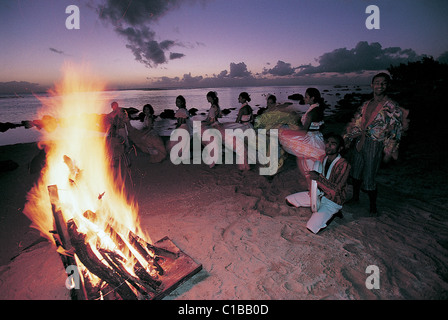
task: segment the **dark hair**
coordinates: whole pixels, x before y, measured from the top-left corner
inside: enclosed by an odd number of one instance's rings
[[[150,112],[151,116],[152,115],[154,114],[154,110],[151,104],[145,104],[143,107],[143,113],[145,110],[145,108],[148,108]]]
[[[306,93],[307,94],[312,98],[314,98],[314,103],[318,103],[319,104],[319,108],[322,114],[322,119],[323,117],[323,110],[327,107],[325,103],[323,98],[321,96],[320,91],[316,88],[307,88]]]
[[[317,103],[321,104],[322,100],[323,100],[322,98],[319,90],[315,88],[307,88],[306,93],[307,94],[312,98],[314,98],[314,102]]]
[[[338,148],[341,148],[341,146],[344,150],[345,145],[343,137],[341,135],[334,132],[329,132],[324,135],[324,139],[326,142],[329,138],[333,138],[337,140],[338,144]]]
[[[252,101],[251,100],[251,99],[248,93],[246,92],[241,92],[239,96],[246,100],[248,102]]]
[[[277,99],[275,95],[269,95],[267,99],[267,100],[271,100],[274,102],[272,103],[276,103]]]
[[[382,72],[377,74],[372,78],[372,82],[370,83],[373,83],[375,79],[381,77],[385,78],[387,82],[390,82],[391,80],[391,76],[384,72]]]
[[[186,106],[186,99],[181,95],[180,95],[176,97],[176,101],[177,99],[181,100],[182,103],[185,108]]]
[[[217,93],[214,91],[209,91],[206,96],[212,98],[212,104],[218,106],[219,108],[219,99]]]

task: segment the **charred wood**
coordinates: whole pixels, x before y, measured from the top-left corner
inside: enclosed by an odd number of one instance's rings
[[[164,270],[163,269],[158,263],[155,256],[150,254],[148,250],[146,250],[144,246],[148,244],[147,243],[139,237],[133,233],[134,232],[129,231],[129,240],[130,242],[133,246],[140,254],[144,259],[152,264],[159,275],[163,275],[164,274]]]
[[[88,270],[112,286],[122,299],[127,300],[135,300],[138,298],[127,284],[124,278],[112,269],[103,264],[93,251],[90,244],[86,243],[86,235],[78,232],[76,224],[73,219],[72,219],[67,222],[68,230],[72,244],[79,259]]]
[[[173,259],[176,259],[179,255],[179,253],[173,252],[169,250],[155,246],[146,242],[146,241],[131,231],[129,231],[129,235],[130,241],[135,241],[139,242],[141,246],[143,246],[152,253],[152,256],[161,256]],[[132,237],[135,240],[131,240]]]
[[[146,285],[140,280],[129,273],[123,265],[123,260],[121,256],[111,251],[103,249],[98,249],[102,256],[113,269],[123,278],[138,291],[138,293],[144,297],[149,298],[148,290],[154,292],[153,288]]]

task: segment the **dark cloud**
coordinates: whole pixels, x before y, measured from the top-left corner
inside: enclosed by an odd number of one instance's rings
[[[217,75],[202,77],[204,76],[192,76],[191,73],[186,74],[185,73],[181,79],[177,77],[171,78],[167,77],[163,77],[155,79],[149,79],[155,87],[174,87],[179,86],[200,87],[239,86],[256,85],[258,84],[257,80],[247,68],[247,66],[244,62],[236,63],[231,62],[230,65],[230,70],[223,70]]]
[[[230,71],[229,76],[232,78],[243,78],[250,77],[253,75],[247,69],[247,65],[243,62],[239,63],[230,63]]]
[[[143,25],[149,22],[156,21],[165,14],[171,10],[179,7],[183,0],[106,0],[104,5],[99,5],[98,8],[103,19],[107,19],[115,25],[118,24],[125,24],[133,26]]]
[[[175,53],[171,52],[170,55],[170,60],[179,59],[185,56],[184,54],[180,53]]]
[[[196,2],[193,0],[188,1],[182,0],[130,0],[126,1],[122,0],[106,0],[104,4],[98,6],[97,10],[101,19],[113,25],[117,33],[126,38],[127,42],[126,47],[132,51],[136,60],[150,67],[165,63],[169,60],[182,58],[184,55],[180,53],[172,53],[167,57],[166,52],[175,45],[184,46],[172,40],[164,40],[159,42],[154,31],[150,29],[150,25],[158,20],[170,11],[176,9],[182,4],[189,2]]]
[[[293,75],[295,72],[296,68],[293,68],[290,63],[286,63],[280,60],[279,60],[275,66],[273,68],[269,69],[264,69],[263,73],[264,75],[269,74],[276,76],[284,76]]]
[[[318,59],[319,65],[305,64],[295,67],[290,63],[278,60],[275,66],[269,69],[265,68],[261,74],[254,74],[248,68],[245,62],[230,63],[230,68],[212,76],[193,76],[189,73],[180,78],[171,78],[165,77],[157,79],[152,83],[156,86],[161,87],[165,86],[170,87],[186,85],[193,87],[245,86],[254,85],[294,85],[317,84],[334,84],[334,82],[360,84],[369,84],[373,74],[381,70],[385,70],[391,66],[420,60],[425,56],[416,54],[414,50],[395,47],[384,48],[378,43],[359,42],[354,49],[339,48],[324,54]],[[444,52],[438,59],[440,63],[448,62],[448,52]]]
[[[131,27],[123,28],[116,28],[117,33],[127,38],[127,42],[126,47],[132,51],[134,55],[136,60],[143,63],[148,66],[150,66],[165,63],[166,59],[164,50],[160,43],[155,40],[155,33],[145,26],[142,26],[138,28]]]
[[[217,78],[224,78],[228,77],[228,71],[226,70],[221,71],[218,75]]]
[[[325,53],[318,58],[319,66],[301,66],[298,75],[329,72],[344,73],[355,72],[359,72],[367,70],[382,70],[387,69],[390,65],[394,65],[419,60],[424,56],[417,55],[415,51],[411,49],[402,49],[399,47],[382,48],[381,44],[376,42],[369,44],[364,41],[360,41],[353,49],[349,50],[345,48],[336,49],[331,52]]]
[[[54,48],[50,47],[49,50],[55,53],[63,55],[66,55],[64,51],[58,50]]]
[[[187,74],[184,74],[182,81],[184,83],[188,85],[192,85],[200,83],[203,79],[203,77],[201,76],[197,76],[195,77],[191,75],[191,73]]]

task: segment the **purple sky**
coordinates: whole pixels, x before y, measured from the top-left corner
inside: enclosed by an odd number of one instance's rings
[[[61,65],[66,61],[88,63],[93,71],[105,79],[110,87],[220,86],[230,85],[310,84],[329,80],[333,83],[353,82],[363,84],[377,70],[384,70],[391,64],[420,59],[424,54],[447,62],[448,43],[447,0],[401,0],[389,1],[336,0],[101,0],[1,0],[0,5],[0,86],[6,87],[13,81],[30,85],[50,86],[61,77]],[[65,23],[70,14],[65,12],[68,5],[77,5],[80,11],[80,29],[67,30]],[[367,30],[365,23],[370,14],[365,13],[367,6],[373,4],[379,7],[380,29]]]

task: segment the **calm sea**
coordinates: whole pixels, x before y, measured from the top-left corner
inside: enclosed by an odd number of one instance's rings
[[[192,119],[197,120],[203,119],[210,106],[206,99],[207,92],[211,90],[216,91],[220,100],[221,109],[234,108],[230,113],[222,118],[221,122],[234,121],[239,107],[238,98],[240,92],[247,91],[250,95],[252,100],[250,104],[256,113],[259,108],[266,106],[266,97],[271,94],[276,95],[278,102],[292,102],[291,108],[304,112],[308,106],[300,105],[297,101],[289,100],[287,96],[297,93],[304,95],[307,88],[313,86],[265,86],[263,87],[240,87],[209,89],[205,88],[197,89],[142,90],[104,91],[101,96],[101,101],[96,102],[102,105],[103,113],[111,112],[110,105],[111,101],[117,101],[121,107],[133,107],[141,111],[144,105],[148,103],[152,105],[157,116],[166,109],[176,110],[175,100],[178,95],[183,95],[186,99],[188,109],[194,108],[198,109],[197,115]],[[42,107],[41,98],[54,99],[46,94],[25,94],[23,95],[0,96],[0,122],[22,123],[20,121],[39,119],[38,112]],[[0,133],[0,145],[7,145],[19,143],[34,142],[40,140],[40,132],[35,128],[27,129],[20,127]],[[341,87],[329,86],[314,86],[319,89],[324,99],[330,105],[329,112],[344,95],[355,91],[362,92],[370,92],[369,87],[345,86]],[[163,135],[169,135],[169,131],[173,128],[174,121],[157,118],[156,126]],[[139,126],[138,121],[132,121],[132,125]]]

